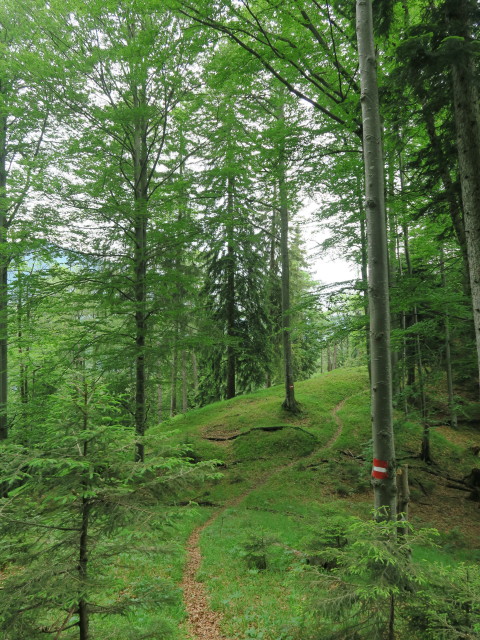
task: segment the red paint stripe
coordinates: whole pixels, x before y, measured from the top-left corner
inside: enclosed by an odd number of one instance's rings
[[[377,459],[373,459],[372,477],[380,479],[384,479],[388,478],[388,463],[389,462]]]

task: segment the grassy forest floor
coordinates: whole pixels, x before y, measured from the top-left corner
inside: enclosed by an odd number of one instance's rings
[[[174,429],[173,440],[190,445],[194,461],[217,459],[221,477],[190,489],[177,497],[169,516],[172,520],[162,543],[152,532],[145,532],[145,546],[150,549],[143,566],[113,569],[143,576],[151,588],[165,587],[165,600],[160,616],[146,612],[128,621],[100,619],[95,624],[100,638],[167,638],[169,629],[175,640],[221,639],[294,640],[358,637],[319,633],[319,603],[333,587],[319,586],[315,571],[315,553],[323,536],[354,516],[370,522],[372,509],[370,424],[368,378],[364,369],[340,369],[297,384],[296,391],[303,412],[295,417],[281,410],[282,386],[210,405],[177,417],[158,427],[158,433]],[[414,561],[439,562],[448,568],[480,562],[479,503],[467,499],[468,493],[452,487],[451,478],[461,479],[479,464],[472,447],[480,444],[480,434],[473,424],[463,424],[457,431],[439,423],[431,432],[432,464],[427,465],[419,460],[422,431],[419,422],[398,416],[395,427],[398,459],[409,464],[411,493],[410,518],[415,528],[433,527],[439,530],[435,546],[419,543],[413,544]]]

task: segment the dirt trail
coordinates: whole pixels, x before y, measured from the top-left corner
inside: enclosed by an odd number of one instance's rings
[[[220,628],[221,613],[210,610],[208,595],[204,584],[198,581],[196,577],[201,565],[202,560],[199,542],[202,532],[208,527],[227,509],[238,505],[251,493],[263,485],[274,475],[296,464],[299,460],[295,459],[287,464],[279,467],[263,478],[256,485],[227,503],[224,507],[218,510],[205,522],[193,531],[186,543],[187,559],[181,586],[183,590],[184,602],[188,618],[187,624],[192,640],[229,640],[227,636],[223,634]],[[338,429],[324,446],[314,451],[311,455],[317,454],[319,450],[330,448],[342,433],[343,426],[338,414],[347,399],[344,399],[333,408],[332,414]]]

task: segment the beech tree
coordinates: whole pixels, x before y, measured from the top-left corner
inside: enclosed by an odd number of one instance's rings
[[[136,451],[137,460],[143,460],[142,437],[147,429],[147,344],[151,329],[151,317],[164,307],[154,288],[165,284],[164,274],[157,271],[159,253],[164,240],[164,228],[176,219],[168,187],[186,158],[186,152],[174,151],[168,146],[175,120],[174,112],[190,90],[192,79],[190,71],[193,49],[187,50],[178,20],[167,12],[159,12],[153,16],[131,2],[123,2],[113,12],[107,7],[101,8],[92,2],[90,13],[73,14],[66,18],[68,47],[58,46],[54,37],[50,48],[58,64],[65,65],[65,91],[60,97],[70,113],[70,141],[64,162],[77,175],[66,188],[56,181],[65,202],[86,221],[95,220],[105,235],[95,234],[87,248],[85,234],[80,224],[77,251],[90,259],[83,277],[115,299],[115,314],[124,319],[122,335],[127,339],[127,352],[135,361],[132,420],[139,439]],[[80,133],[72,130],[80,124]],[[98,274],[99,267],[104,273],[103,277]]]
[[[372,0],[357,0],[357,37],[360,69],[363,128],[363,143],[365,170],[366,206],[368,241],[368,276],[370,323],[371,387],[373,451],[373,469],[374,503],[380,518],[396,519],[396,477],[393,426],[392,378],[390,351],[390,320],[388,274],[388,254],[384,197],[384,169],[379,105],[373,27]]]

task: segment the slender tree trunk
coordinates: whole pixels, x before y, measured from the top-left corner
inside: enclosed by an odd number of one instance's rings
[[[186,351],[182,349],[182,412],[185,413],[188,411],[188,381],[187,377],[186,356]]]
[[[464,38],[463,48],[457,52],[452,67],[454,110],[457,139],[457,146],[466,238],[476,340],[478,369],[480,373],[480,104],[478,86],[478,77],[471,46],[472,39],[469,18],[469,11],[475,4],[469,0],[446,0],[447,17],[450,27],[450,35]]]
[[[403,398],[403,410],[406,418],[408,414],[408,407],[407,396],[405,387],[406,383],[407,351],[407,340],[406,336],[407,318],[405,310],[402,310],[401,317],[401,328],[403,333],[401,359],[402,363],[400,379],[400,388]],[[397,244],[396,242],[397,260],[400,279],[403,277],[403,270],[401,256],[399,235],[397,233]]]
[[[356,23],[361,85],[361,96],[365,174],[369,269],[369,295],[372,374],[371,378],[372,412],[372,427],[374,462],[372,474],[375,499],[374,503],[379,519],[396,519],[396,480],[394,438],[393,433],[392,379],[390,352],[390,323],[388,265],[388,253],[384,193],[384,170],[375,53],[373,34],[372,0],[356,0]]]
[[[0,118],[0,440],[6,439],[8,435],[7,401],[8,397],[8,380],[7,376],[8,358],[7,344],[8,336],[8,291],[7,287],[8,277],[7,234],[8,229],[7,216],[7,199],[6,195],[7,181],[7,167],[6,163],[7,147],[7,116],[3,114]],[[0,85],[0,95],[4,94]]]
[[[171,384],[170,407],[170,417],[174,417],[177,413],[177,388],[178,366],[178,353],[177,346],[178,328],[178,324],[176,324],[175,333],[175,340],[172,357],[171,376]]]
[[[451,353],[450,326],[448,307],[444,315],[445,347],[445,366],[447,381],[448,398],[450,415],[450,423],[452,427],[456,429],[458,425],[457,413],[455,407],[452,366]],[[440,267],[442,287],[445,292],[447,283],[446,279],[443,247],[440,254]]]
[[[278,316],[278,297],[277,293],[278,273],[277,250],[278,241],[277,236],[277,185],[275,181],[273,188],[273,202],[270,226],[270,241],[269,264],[269,313],[271,325],[271,342],[273,359],[275,359],[278,345],[278,326],[276,321]],[[272,363],[270,361],[266,376],[266,388],[272,387]]]
[[[228,210],[227,231],[227,296],[226,305],[227,327],[227,336],[229,340],[227,347],[226,395],[227,400],[236,396],[236,349],[233,343],[236,336],[236,332],[235,283],[235,265],[234,230],[234,199],[235,181],[234,177],[229,177],[227,187],[227,206]]]
[[[198,371],[197,360],[196,356],[194,352],[192,352],[192,366],[193,386],[195,394],[198,392]]]
[[[163,390],[161,382],[157,384],[157,418],[159,425],[162,421],[163,417]]]
[[[405,365],[407,372],[407,386],[413,389],[416,381],[416,363],[418,351],[416,346],[417,342],[410,336],[404,337],[405,351]],[[407,274],[412,278],[413,272],[410,255],[409,240],[409,231],[407,223],[403,222],[401,226],[404,243],[404,252]],[[401,151],[398,151],[398,158],[400,182],[401,193],[405,192],[403,159]],[[413,326],[417,323],[417,312],[415,307],[412,314],[409,313],[408,320],[406,316],[403,319],[405,323],[405,328]]]
[[[144,436],[146,425],[146,381],[145,344],[147,328],[146,299],[146,277],[147,269],[146,252],[148,213],[147,208],[148,195],[147,184],[147,157],[148,153],[146,136],[147,124],[143,115],[137,117],[134,128],[133,151],[135,213],[134,228],[135,239],[134,252],[134,280],[135,302],[135,334],[136,356],[135,428],[136,434],[140,437]],[[134,87],[134,105],[137,110],[146,105],[146,92],[145,87],[140,88]],[[144,445],[140,440],[136,445],[136,461],[144,461]]]
[[[364,314],[366,319],[365,326],[366,349],[369,378],[371,383],[371,366],[370,343],[370,326],[369,313],[368,290],[368,250],[367,243],[366,224],[364,207],[362,201],[360,210],[361,214],[360,223],[361,253],[361,271],[363,291]]]
[[[85,585],[88,575],[87,569],[88,567],[88,538],[89,520],[91,504],[88,498],[82,497],[80,538],[79,553],[79,575],[81,588]],[[79,634],[80,640],[88,640],[89,636],[89,617],[88,604],[83,594],[78,603],[79,623]]]
[[[405,338],[405,354],[407,374],[407,387],[415,387],[416,375],[415,363],[416,359],[415,346],[415,340],[410,336]],[[406,267],[408,275],[412,277],[413,271],[410,258],[409,245],[409,232],[407,224],[403,222],[402,227],[402,231],[404,242],[404,251]],[[407,328],[414,326],[416,322],[416,312],[414,309],[413,313],[408,314],[405,319],[406,327]]]
[[[430,445],[430,432],[427,417],[427,406],[425,380],[423,365],[423,361],[420,337],[417,331],[414,341],[409,341],[410,347],[414,357],[409,358],[410,362],[409,366],[408,383],[413,386],[417,376],[418,382],[418,391],[420,403],[420,409],[423,427],[420,457],[426,462],[431,462]],[[412,278],[413,272],[409,250],[409,236],[407,224],[403,224],[404,247],[407,271],[408,275]],[[418,310],[416,305],[414,305],[411,326],[416,326],[418,323]],[[401,176],[401,185],[402,191],[404,190],[403,179]]]
[[[394,291],[397,284],[397,275],[398,271],[396,247],[397,233],[397,219],[394,207],[390,206],[388,210],[387,221],[388,252],[389,272],[389,282],[390,290]],[[395,403],[400,391],[400,375],[399,364],[401,355],[397,349],[391,349],[391,356],[392,378],[392,392]],[[390,153],[388,161],[388,185],[387,198],[390,203],[393,199],[395,194],[395,158],[394,153]],[[390,321],[392,330],[398,329],[401,321],[399,315],[395,313],[391,313]]]
[[[24,302],[23,297],[24,293],[23,288],[23,278],[20,267],[17,272],[18,289],[17,316],[17,329],[18,347],[19,369],[19,381],[20,399],[22,404],[28,403],[28,368],[24,357],[25,353],[24,348]],[[28,319],[28,311],[27,313],[27,321]]]
[[[430,429],[428,421],[425,379],[423,367],[423,362],[420,338],[418,334],[416,336],[416,343],[417,365],[419,386],[420,400],[420,406],[423,425],[422,443],[421,447],[420,458],[425,462],[430,463],[432,462],[430,440]],[[415,315],[415,323],[419,322],[418,321],[417,309],[415,305],[414,311]]]
[[[82,490],[80,524],[79,555],[79,564],[78,566],[81,595],[78,603],[79,627],[79,636],[80,640],[89,640],[89,614],[86,593],[86,585],[88,577],[88,538],[90,517],[91,503],[90,498],[86,495],[88,491],[88,478],[82,479]],[[80,364],[80,368],[82,371],[82,384],[83,390],[81,407],[82,419],[82,427],[83,431],[87,431],[89,426],[89,398],[87,382],[85,376],[85,364],[83,359]],[[82,454],[85,459],[88,453],[88,441],[84,440],[82,448]]]
[[[286,181],[286,170],[284,138],[282,134],[279,148],[278,169],[278,186],[280,205],[280,225],[281,267],[282,330],[285,380],[285,397],[282,407],[291,412],[298,412],[298,404],[295,398],[292,349],[291,345],[290,288],[289,239],[289,224],[288,197]],[[285,122],[283,102],[281,97],[278,119],[283,127]]]

